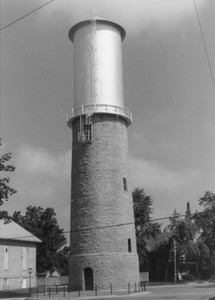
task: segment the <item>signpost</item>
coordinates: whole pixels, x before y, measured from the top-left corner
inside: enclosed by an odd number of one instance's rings
[[[31,274],[33,273],[33,269],[32,268],[28,268],[29,280],[29,297],[31,297]]]

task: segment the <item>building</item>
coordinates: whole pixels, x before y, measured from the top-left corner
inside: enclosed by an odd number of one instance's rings
[[[25,288],[31,286],[35,286],[36,282],[36,276],[35,278],[36,268],[36,243],[41,242],[40,240],[24,229],[16,223],[12,221],[8,224],[4,224],[4,220],[0,220],[0,266],[1,264],[0,273],[0,289],[10,289]]]
[[[121,45],[125,35],[125,30],[119,25],[110,21],[96,18],[78,23],[69,30],[69,37],[74,45],[74,108],[68,118],[68,125],[72,130],[72,178],[71,201],[71,231],[70,242],[71,248],[69,284],[71,290],[83,289],[88,290],[93,289],[96,284],[98,288],[109,288],[111,283],[112,287],[125,288],[129,284],[139,283],[139,264],[136,246],[136,242],[132,196],[129,177],[127,128],[131,124],[132,118],[130,111],[124,106]]]

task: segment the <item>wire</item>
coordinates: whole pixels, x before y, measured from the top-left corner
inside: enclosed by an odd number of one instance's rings
[[[32,14],[45,6],[51,3],[52,2],[56,1],[54,0],[50,0],[50,1],[42,5],[31,11],[19,18],[6,25],[1,28],[0,27],[0,31],[1,31],[7,28],[23,19],[31,14]]]
[[[85,231],[94,230],[98,229],[97,230],[106,228],[115,227],[130,225],[134,224],[134,222],[130,222],[126,223],[114,224],[108,225],[97,227],[88,227],[80,229],[74,230],[69,230],[61,232],[63,233],[66,234],[64,233],[76,232]],[[12,240],[16,239],[27,238],[34,237],[34,235],[32,234],[28,236],[21,236],[10,238],[4,238],[6,239],[10,239],[8,240],[14,239]]]
[[[197,6],[195,0],[193,0],[196,14],[200,30],[203,43],[206,56],[209,69],[213,84],[213,85],[215,89],[215,80],[212,69],[208,53],[206,44],[204,36],[202,27],[198,11]]]
[[[135,224],[135,222],[127,222],[129,223],[124,223],[114,224],[97,227],[88,227],[80,229],[74,230],[70,230],[64,231],[61,233],[65,234],[85,231],[93,230],[96,230],[113,227],[125,226]],[[172,215],[170,216],[161,218],[151,219],[150,218],[149,222],[153,222],[167,219],[174,218],[174,215]],[[10,240],[12,239],[14,240],[16,239],[27,238],[34,237],[34,235],[32,234],[28,236],[19,236],[11,238],[4,238]],[[177,214],[176,217],[181,218],[187,216],[184,214]],[[191,216],[197,214],[201,214],[205,212],[194,212],[196,213],[192,213]]]
[[[150,222],[158,221],[168,219],[172,217],[173,218],[174,218],[174,214],[173,216],[166,217],[154,219],[151,219]],[[177,214],[176,217],[180,217],[178,218],[183,217],[185,216],[185,214],[181,215],[183,214]]]
[[[134,222],[130,222],[126,223],[116,224],[109,225],[98,227],[90,227],[74,230],[69,231],[73,233],[74,232],[86,231],[91,230],[101,229],[113,227],[125,226],[134,224]]]

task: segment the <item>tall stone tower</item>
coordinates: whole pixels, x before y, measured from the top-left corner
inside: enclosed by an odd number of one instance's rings
[[[129,177],[127,128],[131,122],[131,114],[128,109],[124,107],[122,69],[122,58],[121,43],[125,36],[125,30],[117,24],[106,20],[95,18],[78,23],[69,30],[69,38],[74,44],[74,108],[68,118],[68,125],[72,130],[73,134],[72,157],[71,221],[71,255],[69,263],[70,272],[69,281],[70,290],[85,289],[93,289],[94,285],[106,287],[113,285],[121,288],[129,283],[133,284],[139,282],[139,267],[136,244],[132,198]]]

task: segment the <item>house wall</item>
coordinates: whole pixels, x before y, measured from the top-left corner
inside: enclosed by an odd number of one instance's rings
[[[12,289],[28,287],[30,285],[33,287],[36,283],[35,272],[36,274],[36,244],[31,242],[6,240],[0,240],[0,289]],[[28,268],[32,268],[33,272],[30,279],[28,272]]]

